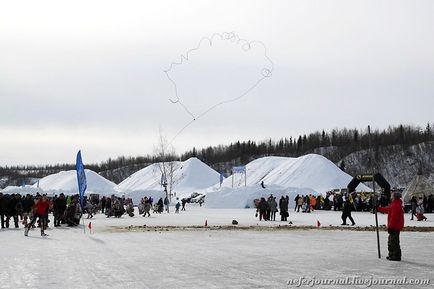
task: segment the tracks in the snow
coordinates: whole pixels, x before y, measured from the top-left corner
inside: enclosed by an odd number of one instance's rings
[[[288,225],[266,226],[257,226],[253,225],[249,226],[235,225],[200,226],[149,226],[145,225],[141,226],[135,226],[132,225],[128,226],[110,226],[108,230],[110,232],[153,232],[176,231],[216,231],[220,230],[231,231],[282,231],[309,230],[322,231],[320,230],[328,231],[332,230],[337,231],[374,231],[376,230],[375,226],[332,226],[334,225],[320,227],[301,225]],[[434,232],[434,226],[429,226],[424,227],[418,226],[407,226],[402,230],[408,232]],[[382,231],[387,231],[386,226],[381,226],[378,228]]]

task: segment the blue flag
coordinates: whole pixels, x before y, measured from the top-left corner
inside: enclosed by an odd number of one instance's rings
[[[87,186],[87,184],[84,166],[82,161],[81,152],[80,150],[77,154],[76,163],[76,168],[78,185],[79,193],[79,199],[81,207],[83,208],[83,202],[84,194],[86,190]]]

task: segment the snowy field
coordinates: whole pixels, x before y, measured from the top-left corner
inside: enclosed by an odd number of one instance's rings
[[[302,226],[314,226],[318,219],[323,227],[341,224],[340,213],[319,211],[308,214],[290,212],[289,220],[301,228],[293,230],[274,230],[266,227],[288,224],[281,222],[259,222],[254,217],[255,211],[250,209],[210,209],[187,205],[187,212],[153,215],[149,218],[138,216],[131,218],[125,215],[121,219],[107,218],[99,214],[92,220],[93,232],[83,233],[83,227],[75,228],[62,227],[47,230],[49,237],[41,238],[38,230],[31,231],[28,238],[23,236],[23,229],[6,229],[0,231],[0,252],[2,259],[0,274],[0,288],[296,288],[287,284],[289,279],[310,278],[348,278],[356,277],[364,280],[388,278],[431,279],[431,284],[420,286],[373,286],[370,288],[433,288],[434,276],[434,232],[403,232],[401,236],[403,262],[390,262],[384,259],[387,253],[387,232],[380,232],[383,257],[380,261],[377,257],[375,232],[315,229],[305,230]],[[260,229],[236,230],[214,230],[192,226],[203,226],[206,219],[210,227],[231,225],[232,219],[236,219],[242,227],[261,225]],[[353,213],[357,226],[369,226],[374,224],[374,216],[368,213]],[[406,214],[406,226],[434,226],[433,215],[428,215],[429,221],[423,222],[409,221],[410,216]],[[316,285],[312,288],[366,288],[367,286],[336,285],[330,286]],[[142,230],[129,232],[121,229],[130,226],[147,226]],[[379,215],[380,224],[385,224],[385,216]],[[181,226],[181,229],[169,227],[165,226]],[[182,226],[190,227],[183,231]],[[89,221],[85,220],[86,227]]]

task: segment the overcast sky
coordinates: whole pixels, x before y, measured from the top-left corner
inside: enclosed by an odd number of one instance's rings
[[[233,31],[243,39],[261,41],[265,46],[258,45],[245,52],[237,43],[217,39],[212,46],[206,44],[190,55],[189,61],[175,67],[169,72],[177,85],[179,98],[196,115],[219,102],[239,96],[261,78],[261,69],[269,66],[264,53],[273,61],[273,74],[238,101],[219,106],[194,122],[173,141],[176,152],[181,153],[188,149],[227,143],[239,139],[263,140],[268,137],[277,138],[339,127],[364,128],[369,124],[379,129],[402,123],[424,126],[433,121],[434,91],[434,1],[305,1],[202,1],[1,1],[0,7],[0,165],[40,164],[64,162],[73,163],[78,149],[82,149],[84,163],[99,162],[111,157],[152,154],[160,129],[170,140],[192,118],[182,107],[169,101],[176,98],[173,85],[164,72],[180,55],[197,46],[200,39],[218,33]]]

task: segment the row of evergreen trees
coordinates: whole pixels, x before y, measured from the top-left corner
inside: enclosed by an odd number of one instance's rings
[[[209,165],[219,170],[223,169],[220,164],[230,162],[234,164],[245,164],[255,158],[271,155],[296,157],[313,152],[318,148],[331,147],[339,151],[341,156],[359,150],[391,145],[402,145],[407,146],[429,141],[434,141],[434,136],[430,122],[424,128],[408,125],[391,126],[383,130],[374,130],[369,133],[368,128],[362,129],[334,129],[328,132],[322,131],[301,135],[296,138],[292,137],[287,137],[276,140],[269,139],[265,141],[256,142],[251,140],[234,142],[227,145],[212,146],[198,150],[194,147],[180,156],[172,155],[165,158],[183,160],[193,157],[197,157]],[[7,176],[11,178],[28,177],[40,178],[64,170],[71,170],[75,168],[74,164],[56,164],[58,165],[0,167],[0,176]],[[111,171],[121,168],[134,166],[139,169],[155,162],[162,161],[159,157],[149,155],[134,157],[120,157],[102,162],[98,164],[86,164],[86,168],[99,172]]]
[[[276,141],[271,139],[262,142],[248,141],[239,141],[226,145],[212,146],[199,150],[195,148],[183,154],[181,158],[186,160],[190,157],[197,157],[209,164],[232,161],[238,159],[237,163],[245,163],[257,157],[271,155],[296,157],[313,152],[317,149],[324,147],[333,147],[345,154],[360,150],[382,146],[397,145],[402,145],[407,146],[434,140],[434,136],[430,122],[424,128],[408,125],[400,125],[395,127],[389,126],[387,129],[370,131],[368,127],[362,130],[356,129],[333,129],[331,132],[319,131],[306,135],[301,135],[296,138],[291,137],[287,138],[282,138]]]

